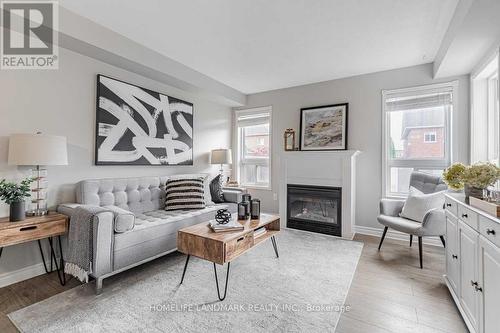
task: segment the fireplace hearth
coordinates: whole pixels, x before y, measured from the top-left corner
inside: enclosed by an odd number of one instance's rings
[[[342,195],[341,188],[337,187],[333,187],[287,184],[287,227],[297,229],[338,236],[342,237],[341,212],[341,199]]]

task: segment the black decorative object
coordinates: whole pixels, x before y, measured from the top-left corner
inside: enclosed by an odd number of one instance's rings
[[[332,105],[304,108],[301,109],[300,122],[300,130],[299,143],[300,150],[347,150],[348,112],[348,103]]]
[[[108,77],[98,74],[97,79],[96,123],[95,165],[193,165],[193,104],[188,102]]]
[[[238,203],[238,219],[241,220],[245,220],[248,218],[249,202],[245,201],[241,201],[243,202]]]
[[[259,219],[260,217],[260,200],[258,199],[252,199],[250,204],[251,218],[252,219]]]
[[[215,216],[215,220],[220,224],[226,224],[230,222],[232,216],[229,210],[227,209],[219,209],[216,214]]]
[[[219,174],[211,181],[209,186],[212,200],[215,203],[224,203],[224,200],[222,188],[222,176]]]

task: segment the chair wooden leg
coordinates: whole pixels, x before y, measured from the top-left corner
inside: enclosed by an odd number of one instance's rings
[[[412,247],[413,235],[410,235],[410,247]]]
[[[387,232],[388,228],[389,227],[385,227],[379,244],[378,249],[380,252],[381,247]]]
[[[443,247],[447,248],[446,247],[446,245],[445,241],[444,236],[440,236],[441,241],[443,245]]]
[[[420,264],[420,268],[423,269],[423,261],[422,244],[422,237],[418,237],[419,249],[419,256]]]

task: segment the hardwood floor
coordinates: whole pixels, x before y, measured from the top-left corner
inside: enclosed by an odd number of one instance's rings
[[[384,332],[407,333],[405,332],[440,333],[446,332],[453,333],[468,332],[466,327],[442,279],[445,267],[444,248],[424,245],[424,269],[419,269],[418,245],[414,243],[411,249],[408,242],[401,242],[385,238],[380,253],[377,249],[379,238],[365,235],[356,235],[354,240],[363,241],[365,245],[345,304],[350,306],[350,311],[343,313],[336,331],[338,333],[351,333],[368,332],[373,333]]]
[[[68,280],[65,286],[60,285],[56,272],[52,272],[50,275],[44,274],[0,289],[0,332],[4,333],[19,332],[8,319],[7,314],[35,303],[72,288],[80,284],[76,279],[72,278]]]
[[[361,235],[356,235],[355,239],[365,244],[346,302],[350,307],[350,311],[343,313],[336,331],[338,333],[375,333],[384,332],[407,333],[439,333],[448,332],[453,333],[468,332],[442,280],[444,269],[444,252],[442,248],[424,245],[424,269],[419,269],[418,254],[418,246],[409,247],[409,242],[405,243],[389,239],[385,240],[380,252],[377,251],[379,238]],[[60,286],[56,274],[43,275],[0,289],[0,333],[18,332],[6,315],[11,312],[37,302],[74,287],[80,284],[74,279],[69,280],[65,287]]]

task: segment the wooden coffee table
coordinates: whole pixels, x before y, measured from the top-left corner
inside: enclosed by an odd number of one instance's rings
[[[275,236],[280,230],[280,220],[278,215],[261,214],[260,219],[254,220],[243,220],[239,221],[245,228],[240,231],[232,231],[215,233],[206,222],[180,229],[177,238],[177,250],[187,255],[187,256],[180,284],[182,284],[191,255],[212,262],[214,267],[215,280],[217,289],[218,297],[220,301],[225,299],[227,292],[230,265],[231,261],[248,251],[256,245],[261,243],[270,238],[276,255],[279,259],[279,256]],[[216,264],[224,265],[227,262],[226,282],[223,296],[220,295]],[[266,233],[258,237],[254,237],[254,231],[263,226],[267,229]]]

